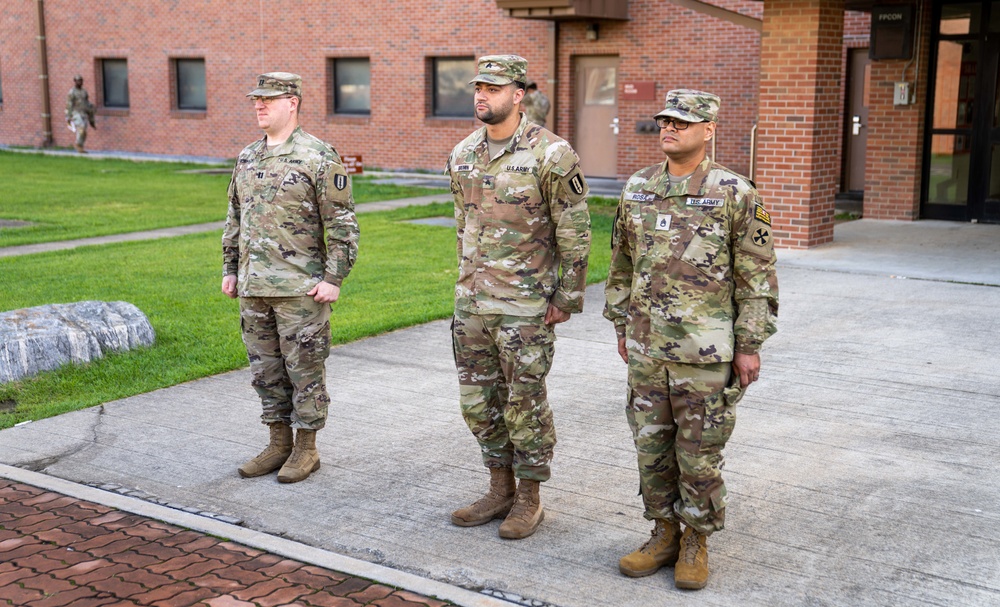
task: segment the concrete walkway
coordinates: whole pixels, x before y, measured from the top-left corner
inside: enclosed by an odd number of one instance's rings
[[[110,235],[89,238],[5,247],[0,247],[0,257],[24,255],[48,251],[71,249],[79,247],[129,241],[150,240],[223,229],[223,222],[210,222],[200,224]],[[356,213],[366,213],[389,210],[408,206],[427,205],[437,202],[452,202],[451,194],[439,194],[366,203],[356,205]]]
[[[113,484],[154,500],[240,519],[245,529],[297,542],[303,554],[315,549],[381,565],[431,581],[561,607],[676,605],[1000,605],[1000,384],[995,375],[1000,354],[1000,227],[942,222],[891,223],[862,220],[837,225],[835,243],[807,251],[779,251],[780,331],[764,348],[762,378],[741,402],[738,427],[727,450],[727,477],[732,499],[725,530],[710,539],[712,577],[707,589],[694,593],[673,589],[670,569],[642,579],[627,579],[617,572],[617,559],[646,540],[650,525],[641,518],[633,449],[623,413],[625,369],[615,352],[613,330],[601,316],[601,286],[588,289],[586,312],[561,325],[549,387],[559,435],[552,480],[541,489],[547,517],[537,535],[514,543],[497,538],[498,522],[470,529],[451,526],[448,512],[482,494],[488,478],[459,412],[447,319],[337,347],[328,362],[333,402],[330,424],[317,436],[324,467],[306,482],[280,486],[273,478],[239,479],[234,468],[259,450],[266,437],[247,370],[236,371],[0,431],[0,463],[74,484]]]

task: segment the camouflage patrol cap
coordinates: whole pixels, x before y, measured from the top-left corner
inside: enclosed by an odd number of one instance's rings
[[[713,94],[701,91],[689,89],[677,89],[669,91],[666,95],[665,108],[653,117],[668,116],[691,122],[716,122],[721,102],[720,98]]]
[[[513,82],[526,83],[527,60],[517,55],[491,55],[481,57],[478,62],[478,73],[468,84],[473,84],[479,82],[491,84],[506,85]]]
[[[246,95],[248,97],[270,97],[288,94],[302,98],[302,86],[301,77],[296,74],[285,72],[272,72],[259,75],[257,79],[256,88]]]

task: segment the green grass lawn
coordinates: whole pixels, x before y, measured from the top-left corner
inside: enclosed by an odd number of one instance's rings
[[[82,238],[225,220],[227,208],[226,192],[231,175],[184,172],[198,169],[219,168],[202,165],[162,163],[29,154],[0,151],[0,161],[5,179],[0,219],[27,221],[37,225],[12,229],[0,228],[0,247]],[[433,194],[448,190],[375,184],[369,178],[361,177],[354,180],[354,195],[358,203]]]
[[[0,386],[0,429],[22,421],[39,419],[246,366],[246,355],[239,334],[238,302],[221,295],[220,231],[189,236],[97,246],[18,257],[0,258],[0,311],[47,304],[89,300],[123,300],[137,305],[149,318],[158,336],[154,347],[113,355],[86,365],[72,365],[25,380]],[[333,343],[342,343],[451,315],[456,272],[455,237],[453,228],[408,224],[402,219],[453,215],[450,203],[359,215],[361,234],[359,261],[344,285],[340,301],[333,306]],[[599,282],[606,277],[610,254],[609,242],[614,208],[595,200],[592,211],[593,237],[589,282]],[[589,300],[587,306],[603,306],[603,301]]]

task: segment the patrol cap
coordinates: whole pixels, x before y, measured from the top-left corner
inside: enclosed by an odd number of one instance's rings
[[[296,74],[285,72],[272,72],[259,75],[257,79],[256,88],[246,95],[248,97],[270,97],[288,94],[301,98],[302,85],[300,76]]]
[[[83,80],[83,76],[79,74],[76,74],[73,79],[74,81],[81,80],[81,81]]]
[[[527,60],[517,55],[490,55],[481,57],[478,62],[478,73],[468,84],[473,84],[478,82],[490,84],[505,85],[515,82],[526,83]]]
[[[716,122],[721,102],[720,98],[713,94],[701,91],[689,89],[677,89],[669,91],[666,95],[665,108],[653,117],[667,116],[690,122]]]

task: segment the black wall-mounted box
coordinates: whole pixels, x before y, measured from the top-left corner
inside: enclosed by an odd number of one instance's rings
[[[895,59],[908,60],[912,58],[913,48],[914,16],[914,5],[891,5],[889,6],[876,6],[872,8],[869,57],[874,60]]]

